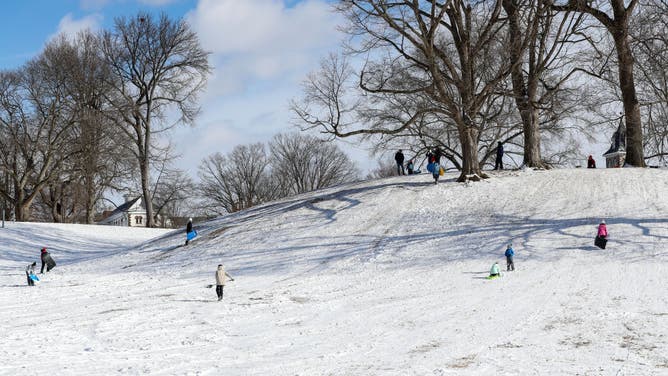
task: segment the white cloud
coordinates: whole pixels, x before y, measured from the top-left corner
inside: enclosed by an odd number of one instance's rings
[[[288,109],[288,100],[301,94],[300,83],[310,71],[317,68],[321,58],[338,47],[342,36],[336,29],[342,18],[330,12],[330,5],[324,0],[305,0],[293,6],[286,6],[284,0],[200,0],[196,8],[185,17],[198,34],[204,48],[212,53],[211,60],[215,68],[201,102],[202,112],[194,128],[179,127],[175,132],[174,139],[179,140],[177,148],[183,157],[181,167],[192,172],[203,158],[217,151],[227,154],[237,145],[269,141],[274,134],[297,130],[289,123],[293,116]],[[345,151],[351,151],[351,146],[343,145]]]
[[[102,20],[102,16],[98,14],[89,15],[80,19],[74,19],[71,13],[69,13],[62,18],[59,23],[57,31],[53,36],[58,35],[62,33],[70,36],[74,36],[79,32],[87,29],[94,30],[99,30]]]
[[[335,33],[336,17],[329,11],[330,5],[322,1],[311,0],[302,2],[291,8],[284,5],[283,1],[271,0],[202,0],[195,11],[190,14],[190,20],[200,34],[204,45],[215,53],[246,53],[292,51],[316,48],[331,44]]]
[[[187,18],[200,37],[204,48],[213,53],[213,62],[216,67],[216,72],[210,86],[213,95],[228,94],[247,87],[251,81],[293,78],[296,76],[303,77],[327,51],[335,48],[339,41],[339,35],[336,29],[338,17],[330,11],[330,6],[324,0],[308,0],[289,7],[279,0],[201,0],[195,10],[189,13]]]

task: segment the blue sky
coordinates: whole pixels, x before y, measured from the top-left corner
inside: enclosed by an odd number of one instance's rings
[[[59,32],[63,27],[72,26],[78,22],[95,21],[96,26],[109,27],[113,24],[113,19],[118,16],[132,15],[141,10],[153,12],[159,12],[163,11],[175,17],[183,16],[197,5],[197,0],[149,1],[119,0],[121,1],[103,0],[10,0],[1,2],[0,7],[3,17],[3,21],[0,25],[0,68],[13,68],[19,66],[32,57],[39,53],[49,37]]]
[[[228,153],[236,145],[268,141],[277,133],[297,130],[290,123],[292,116],[288,109],[288,101],[300,94],[300,84],[307,74],[317,68],[320,60],[330,52],[337,50],[342,37],[336,29],[341,20],[332,12],[327,0],[21,0],[1,1],[0,10],[4,16],[0,28],[0,69],[16,68],[38,54],[49,39],[61,32],[73,34],[84,28],[101,29],[112,28],[114,17],[135,15],[139,10],[157,13],[164,12],[175,18],[184,17],[198,34],[204,48],[212,53],[211,62],[215,68],[205,92],[201,99],[202,111],[194,127],[178,127],[170,136],[181,158],[176,165],[196,177],[197,167],[203,158],[215,152]],[[365,170],[371,167],[366,151],[352,146],[350,141],[338,144]]]

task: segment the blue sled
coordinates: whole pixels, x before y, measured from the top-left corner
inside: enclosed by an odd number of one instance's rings
[[[192,231],[188,233],[187,234],[187,239],[188,241],[192,240],[197,236],[197,232],[193,230],[194,231]]]
[[[40,281],[38,277],[36,277],[38,276],[34,274],[30,274],[29,277],[31,280],[36,281]]]

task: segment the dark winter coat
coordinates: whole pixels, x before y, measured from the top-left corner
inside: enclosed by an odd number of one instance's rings
[[[56,265],[56,263],[51,256],[48,251],[42,251],[41,256],[42,265],[46,265],[47,267],[47,272],[54,268]],[[43,268],[42,266],[42,270],[43,272]]]
[[[442,151],[438,148],[436,148],[434,152],[434,161],[440,165],[441,163]]]
[[[497,147],[496,153],[497,157],[502,157],[504,153],[504,149],[502,144],[500,142]]]
[[[193,231],[193,225],[191,221],[189,221],[186,226],[186,233],[189,233]]]
[[[395,155],[395,161],[399,164],[403,164],[404,160],[404,156],[402,152],[400,151],[398,151]]]

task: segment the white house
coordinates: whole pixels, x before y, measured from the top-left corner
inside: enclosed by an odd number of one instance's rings
[[[96,224],[103,225],[139,227],[145,227],[147,215],[145,206],[141,197],[136,198],[128,201],[118,207],[105,218]]]

